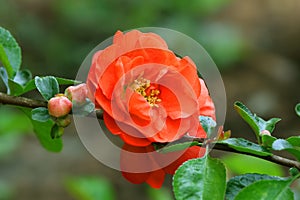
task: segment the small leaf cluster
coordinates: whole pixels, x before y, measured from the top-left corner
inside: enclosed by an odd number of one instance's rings
[[[35,76],[33,79],[31,72],[26,69],[20,69],[22,61],[21,49],[15,39],[8,30],[0,27],[0,64],[2,63],[0,70],[0,78],[3,82],[9,95],[16,96],[20,96],[33,90],[37,89],[41,96],[46,102],[59,93],[60,85],[72,85],[80,83],[80,82],[73,80],[58,77],[48,76],[43,77]],[[40,107],[32,109],[21,107],[15,107],[23,112],[25,116],[29,118],[32,124],[32,128],[43,147],[48,151],[57,152],[62,150],[63,145],[61,137],[64,131],[65,126],[70,123],[70,119],[67,115],[60,118],[55,118],[49,115],[48,107]],[[94,109],[94,105],[88,98],[86,103],[80,105],[80,108],[75,109],[78,113],[85,115],[91,113]]]
[[[189,160],[182,164],[177,170],[173,178],[173,187],[174,195],[177,200],[207,199],[222,200],[224,199],[229,200],[255,200],[259,199],[266,200],[276,199],[281,200],[290,200],[294,199],[294,195],[290,187],[293,182],[300,177],[299,170],[293,166],[290,170],[290,177],[285,177],[271,176],[266,174],[248,173],[233,177],[226,182],[226,169],[223,163],[219,159],[211,158],[208,154],[201,158]],[[300,136],[293,136],[286,139],[277,138],[268,134],[261,134],[266,130],[271,134],[274,130],[276,123],[281,120],[278,118],[273,118],[267,121],[252,113],[245,105],[240,102],[236,102],[234,106],[242,118],[252,129],[257,138],[258,144],[242,138],[230,138],[222,140],[217,140],[213,142],[216,145],[229,148],[235,152],[256,156],[261,158],[274,156],[274,152],[281,151],[285,151],[291,154],[299,161],[300,140]],[[157,151],[162,151],[165,147],[167,151],[173,150],[174,152],[178,148],[188,144],[195,145],[195,141],[188,143],[184,141],[180,147],[179,143],[161,148]],[[198,141],[198,146],[204,146],[205,143]],[[299,103],[295,110],[299,116]]]

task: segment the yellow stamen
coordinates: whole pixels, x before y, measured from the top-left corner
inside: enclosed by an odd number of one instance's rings
[[[161,92],[157,89],[152,89],[148,95],[146,91],[150,86],[150,80],[140,77],[138,79],[134,80],[130,87],[136,92],[143,96],[146,100],[151,106],[158,107],[157,103],[161,102],[162,101],[158,96],[160,93]]]

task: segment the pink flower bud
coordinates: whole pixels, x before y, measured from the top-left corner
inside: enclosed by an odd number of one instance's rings
[[[65,96],[69,98],[70,100],[75,102],[78,103],[85,103],[86,99],[88,96],[88,90],[86,84],[83,83],[76,86],[72,86],[68,87],[65,91]]]
[[[57,117],[61,117],[66,115],[71,111],[72,107],[72,103],[67,97],[60,95],[56,95],[56,96],[50,99],[48,103],[48,107],[49,113],[51,116]]]
[[[268,130],[264,130],[260,132],[261,137],[263,135],[267,135],[271,136],[271,134]]]

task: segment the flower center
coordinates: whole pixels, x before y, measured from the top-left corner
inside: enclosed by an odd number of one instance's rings
[[[158,107],[157,103],[161,102],[161,99],[159,98],[160,90],[156,89],[157,88],[153,85],[151,85],[150,80],[140,77],[138,79],[134,80],[134,81],[131,86],[132,89],[136,92],[143,96],[150,105],[153,106]]]

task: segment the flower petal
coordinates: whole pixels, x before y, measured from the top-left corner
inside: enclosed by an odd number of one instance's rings
[[[195,92],[195,96],[199,97],[200,93],[201,87],[200,88],[199,78],[197,74],[197,69],[195,65],[192,60],[188,57],[184,57],[184,58],[180,60],[180,64],[178,68],[178,72],[180,72],[186,79],[189,83],[191,87],[194,91]]]
[[[215,120],[216,120],[215,113],[215,107],[213,102],[210,96],[209,97],[209,93],[204,81],[202,79],[198,79],[200,80],[201,88],[201,92],[200,96],[198,100],[199,104],[199,109],[200,115],[206,116],[210,116],[211,117]]]
[[[152,188],[160,188],[163,183],[164,179],[165,173],[150,156],[152,151],[154,150],[152,146],[142,147],[137,147],[131,146],[125,143],[121,152],[121,163],[120,161],[121,167],[122,175],[129,181],[133,183],[138,184],[145,182],[149,184]],[[138,172],[139,173],[135,173],[135,171]]]
[[[116,122],[110,115],[105,112],[103,114],[104,122],[107,128],[112,134],[119,135],[125,143],[136,146],[146,146],[152,143],[151,142],[137,130],[131,126],[129,126],[121,122]]]
[[[147,102],[143,96],[135,92],[133,92],[129,100],[129,111],[134,122],[140,126],[144,126],[150,123],[150,115],[151,107],[149,103]]]
[[[194,146],[189,148],[185,150],[183,151],[185,152],[180,151],[182,154],[179,158],[166,167],[164,169],[165,172],[169,174],[174,174],[175,172],[181,164],[190,159],[192,159],[202,157],[205,155],[205,149],[197,146]],[[180,152],[173,152],[175,153],[170,153],[169,157],[170,156],[172,156],[172,154],[177,154]]]

